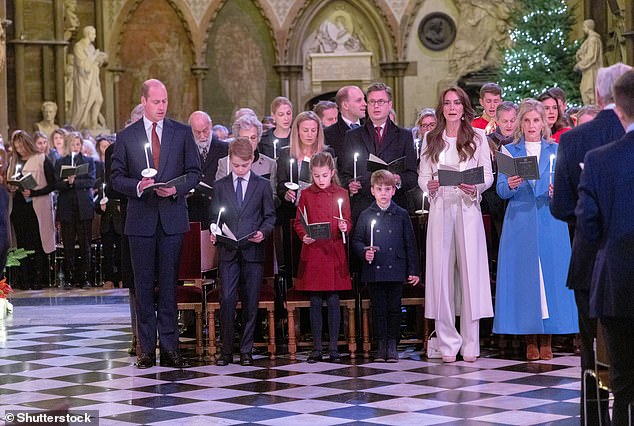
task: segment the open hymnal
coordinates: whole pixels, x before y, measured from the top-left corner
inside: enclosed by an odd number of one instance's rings
[[[461,184],[466,184],[475,185],[484,183],[484,173],[483,166],[473,168],[460,171],[440,165],[438,169],[438,179],[440,186],[457,186]]]
[[[7,180],[7,184],[17,186],[21,191],[34,189],[38,185],[31,173],[26,174],[19,177],[15,177]]]
[[[496,152],[495,157],[497,165],[498,171],[508,176],[517,176],[527,180],[539,180],[539,170],[537,156],[514,157],[507,155],[502,152]]]
[[[186,182],[187,175],[181,175],[177,177],[166,182],[161,182],[155,183],[144,188],[143,193],[147,193],[155,189],[166,187],[165,188],[173,187]]]
[[[318,240],[331,239],[331,226],[330,222],[308,223],[306,208],[304,207],[302,214],[300,216],[300,220],[303,228],[307,235],[314,240]]]
[[[241,243],[247,240],[257,233],[257,231],[254,231],[245,235],[238,239],[224,222],[221,228],[222,232],[215,234],[216,241],[225,245],[231,248],[238,248]]]
[[[367,165],[367,171],[371,173],[377,170],[387,170],[395,174],[401,174],[405,170],[406,166],[406,157],[404,156],[396,159],[388,163],[373,154],[369,154]]]
[[[62,165],[60,172],[60,178],[65,179],[71,176],[80,176],[88,174],[89,170],[89,163],[84,163],[77,166]]]

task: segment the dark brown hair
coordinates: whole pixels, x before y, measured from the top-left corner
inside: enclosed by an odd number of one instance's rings
[[[253,147],[249,139],[245,137],[237,137],[234,141],[230,143],[229,147],[228,152],[229,157],[234,156],[239,158],[244,161],[252,160],[254,157]]]
[[[442,92],[439,98],[439,102],[436,108],[436,114],[437,124],[435,128],[427,133],[427,144],[423,154],[433,162],[438,162],[440,154],[445,149],[445,142],[443,138],[443,133],[446,128],[446,119],[443,112],[444,101],[446,94],[452,91],[457,94],[463,106],[463,115],[457,137],[456,146],[460,160],[464,161],[473,156],[476,150],[477,145],[475,141],[475,132],[471,124],[475,114],[470,102],[468,96],[464,90],[457,86],[450,86]]]

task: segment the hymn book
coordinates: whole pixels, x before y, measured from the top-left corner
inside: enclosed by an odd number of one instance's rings
[[[377,170],[387,170],[395,174],[401,174],[405,170],[406,166],[406,157],[404,156],[396,159],[388,163],[373,154],[369,154],[367,165],[367,171],[371,173]]]
[[[526,180],[539,180],[539,170],[537,156],[514,157],[507,155],[500,151],[495,153],[495,157],[497,165],[498,171],[508,176],[518,176]]]
[[[89,170],[89,163],[84,163],[77,166],[61,165],[60,175],[61,179],[65,179],[71,176],[80,176],[88,174]]]
[[[224,222],[221,228],[222,233],[216,234],[216,241],[225,245],[230,248],[237,249],[241,244],[243,242],[247,240],[257,233],[257,231],[254,231],[238,239]]]
[[[306,208],[305,207],[300,217],[301,224],[304,230],[309,237],[315,240],[324,240],[332,238],[331,233],[331,222],[308,223]]]
[[[461,184],[466,184],[475,185],[484,183],[484,171],[483,166],[473,168],[460,171],[440,165],[438,169],[438,179],[440,186],[457,186]]]
[[[7,179],[7,184],[13,185],[18,187],[21,191],[34,189],[38,185],[31,173],[28,173],[18,178]]]

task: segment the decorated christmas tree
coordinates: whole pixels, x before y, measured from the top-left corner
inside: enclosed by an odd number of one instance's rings
[[[560,87],[566,92],[569,104],[580,104],[579,84],[581,75],[573,71],[576,50],[579,46],[578,42],[570,42],[569,35],[575,19],[564,0],[517,0],[510,36],[514,47],[503,50],[503,62],[499,73],[498,80],[503,88],[504,99],[516,102],[528,97],[536,97],[546,89],[555,86]]]

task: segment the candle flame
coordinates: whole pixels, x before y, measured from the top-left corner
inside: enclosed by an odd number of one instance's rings
[[[371,225],[373,228],[376,223],[376,221],[374,218],[371,222]]]
[[[355,153],[354,155],[354,159],[355,161],[358,160],[359,155],[360,155],[359,153]]]
[[[148,143],[145,144],[145,149],[148,149],[150,146],[150,144]]]
[[[339,205],[343,204],[343,199],[341,198],[338,199],[338,203]]]
[[[219,213],[223,213],[225,210],[224,206],[223,208],[222,206],[219,211]]]

